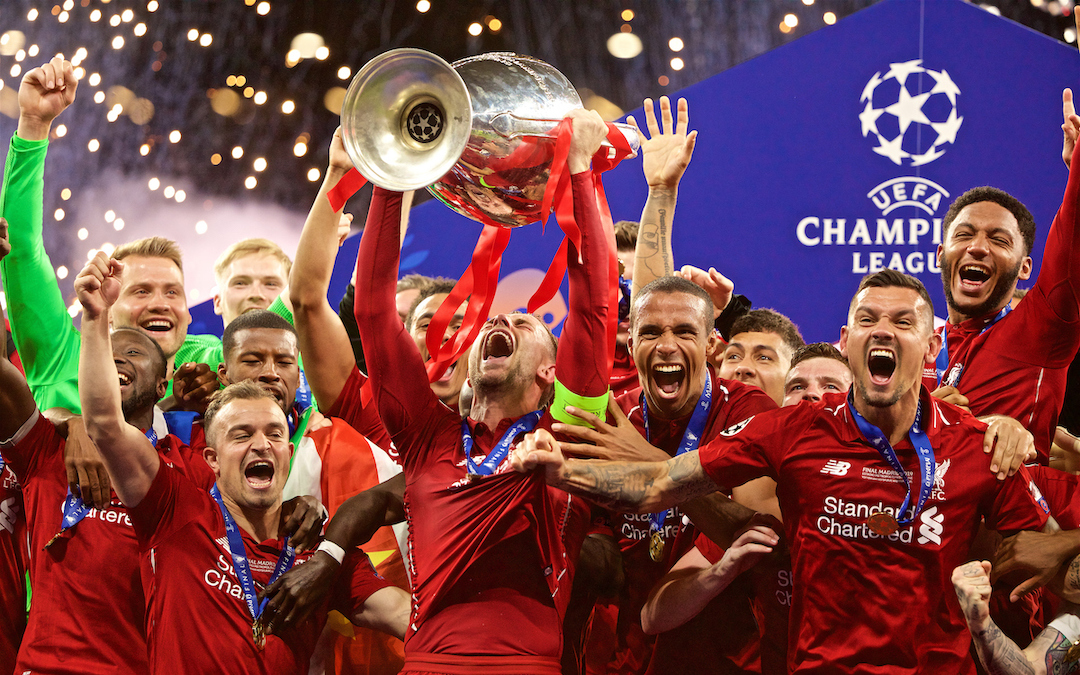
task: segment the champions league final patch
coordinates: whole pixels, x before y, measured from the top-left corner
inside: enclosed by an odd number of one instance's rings
[[[752,416],[727,428],[720,432],[720,436],[729,437],[734,436],[739,433],[748,426],[755,416]]]

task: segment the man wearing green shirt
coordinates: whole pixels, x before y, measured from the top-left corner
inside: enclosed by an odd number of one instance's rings
[[[19,89],[20,118],[5,164],[0,200],[0,213],[9,223],[12,252],[0,264],[0,274],[6,294],[12,333],[36,402],[42,410],[58,407],[79,413],[78,360],[81,339],[71,320],[43,242],[43,220],[44,164],[52,122],[75,98],[78,83],[71,64],[59,57],[26,73]],[[138,327],[154,337],[173,364],[206,363],[210,368],[187,367],[188,381],[207,386],[208,391],[217,390],[216,370],[222,359],[220,338],[212,335],[186,335],[191,318],[187,308],[180,251],[175,243],[158,236],[120,245],[113,256],[125,259],[124,287],[113,314],[116,325]],[[226,284],[253,271],[237,265],[239,260],[261,254],[249,252],[225,261]],[[258,273],[261,280],[274,275],[287,278],[287,265],[274,259],[267,274]],[[291,313],[280,298],[267,297],[271,309],[291,321]]]

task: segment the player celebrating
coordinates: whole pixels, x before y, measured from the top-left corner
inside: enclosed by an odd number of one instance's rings
[[[267,636],[261,623],[256,584],[264,586],[290,567],[297,555],[280,529],[281,495],[292,451],[285,414],[272,394],[251,381],[225,389],[209,407],[204,421],[208,445],[203,455],[217,478],[209,494],[179,474],[170,462],[163,462],[140,431],[122,419],[116,366],[109,356],[108,310],[118,297],[123,264],[99,254],[76,278],[76,291],[85,313],[80,361],[80,381],[95,384],[79,388],[88,433],[101,451],[120,499],[129,507],[134,530],[144,554],[142,562],[146,594],[149,659],[152,672],[303,672],[321,631],[321,623],[305,623],[284,634]],[[407,616],[407,595],[376,576],[365,556],[355,555],[345,564],[352,569],[335,598],[335,607],[361,625],[370,625],[401,636]]]
[[[851,363],[854,384],[848,397],[829,393],[820,404],[797,405],[758,415],[731,428],[707,445],[663,463],[621,463],[563,459],[558,442],[542,431],[526,439],[514,453],[515,468],[524,472],[541,466],[549,483],[595,497],[614,507],[649,513],[719,488],[766,474],[776,478],[794,575],[788,657],[789,670],[802,673],[860,673],[891,664],[896,672],[975,672],[967,652],[969,640],[959,605],[948,600],[949,574],[966,556],[981,516],[995,529],[1041,528],[1047,516],[1015,477],[999,482],[986,471],[981,454],[986,426],[962,410],[929,396],[919,385],[923,363],[932,363],[941,341],[932,331],[932,304],[924,288],[916,279],[887,269],[864,279],[852,302],[847,325],[841,330],[841,350]]]
[[[609,251],[593,192],[590,162],[608,130],[597,114],[577,109],[569,114],[574,126],[567,165],[571,178],[575,219],[581,231],[581,250],[571,246],[567,256],[570,275],[570,308],[556,357],[556,340],[540,320],[529,314],[500,315],[487,322],[480,332],[469,358],[469,379],[475,394],[468,420],[441,403],[431,389],[417,347],[400,322],[394,306],[395,273],[398,267],[400,195],[376,189],[361,244],[356,283],[356,318],[364,346],[380,358],[368,360],[374,403],[402,458],[407,484],[414,605],[406,642],[405,672],[453,673],[482,668],[484,673],[560,674],[561,618],[569,595],[574,560],[585,531],[588,510],[583,501],[545,485],[541,479],[514,474],[506,458],[517,436],[539,425],[549,426],[553,415],[569,420],[564,411],[568,401],[582,408],[602,410],[607,400],[608,347],[603,341],[608,311]],[[555,392],[552,412],[543,410]]]
[[[968,405],[973,413],[980,416],[991,413],[1007,415],[1023,422],[1032,431],[1041,464],[1047,464],[1065,391],[1067,369],[1080,347],[1080,333],[1075,325],[1080,313],[1080,277],[1075,272],[1080,244],[1080,227],[1077,222],[1080,199],[1080,167],[1073,171],[1076,140],[1080,132],[1080,118],[1074,113],[1071,90],[1066,89],[1063,95],[1065,141],[1062,156],[1070,171],[1062,202],[1048,234],[1038,279],[1014,313],[1008,308],[1019,279],[1028,279],[1032,271],[1031,253],[1035,236],[1035,222],[1029,210],[1013,196],[992,187],[977,187],[963,194],[951,205],[943,220],[943,241],[937,252],[948,309],[949,323],[940,331],[944,345],[935,362],[924,374],[924,382],[937,395],[955,397],[949,400]]]

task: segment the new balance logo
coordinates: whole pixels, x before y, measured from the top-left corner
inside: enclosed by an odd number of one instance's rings
[[[940,545],[943,526],[944,514],[939,512],[936,505],[920,513],[919,537],[916,541],[920,544],[932,543]]]
[[[835,460],[829,460],[821,470],[821,473],[837,476],[842,476],[846,475],[851,466],[850,462]]]

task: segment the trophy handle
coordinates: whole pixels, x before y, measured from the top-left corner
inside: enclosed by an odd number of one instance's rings
[[[511,139],[525,136],[550,137],[553,129],[561,120],[530,118],[519,116],[509,111],[504,111],[493,116],[490,121],[491,127],[504,138]],[[636,157],[640,149],[641,139],[637,130],[631,125],[620,123],[614,123],[627,141],[631,149],[631,157]],[[609,155],[613,155],[615,149],[606,139],[601,145],[608,149]]]

